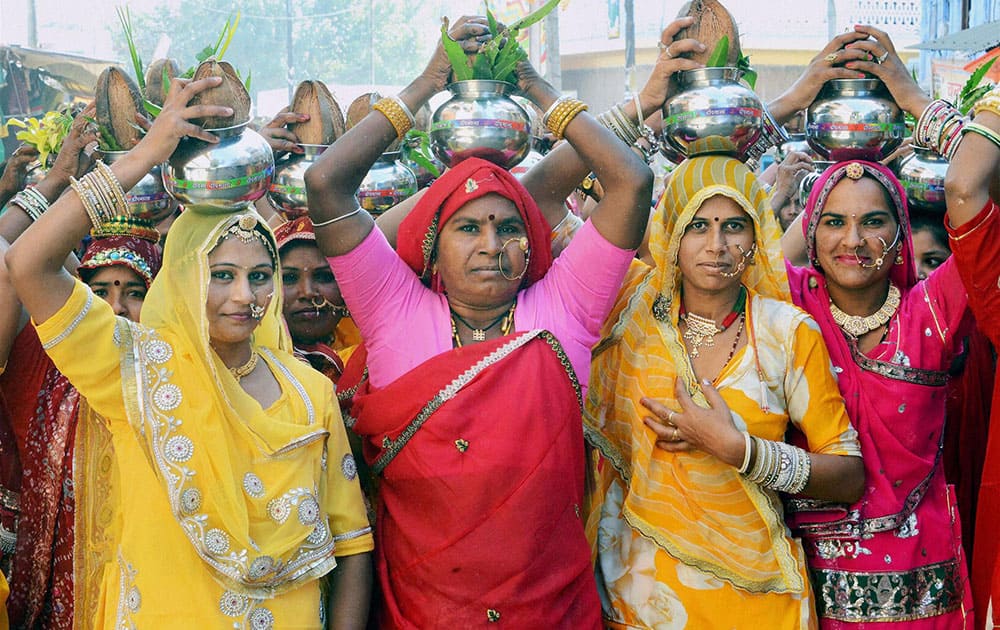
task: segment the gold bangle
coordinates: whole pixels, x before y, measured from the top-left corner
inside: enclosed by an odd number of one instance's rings
[[[70,186],[78,196],[90,221],[95,228],[99,227],[102,223],[100,215],[95,207],[95,201],[91,192],[85,185],[71,175],[70,180]]]
[[[987,111],[999,116],[1000,116],[1000,92],[996,95],[990,92],[976,103],[973,108],[973,117],[982,112]]]
[[[402,139],[408,131],[413,127],[407,114],[400,105],[394,100],[390,98],[383,98],[373,105],[373,110],[378,111],[386,117],[395,130],[398,138]]]
[[[116,213],[121,215],[130,216],[131,212],[124,190],[118,179],[110,167],[100,160],[97,160],[97,170],[107,185],[112,195],[113,201],[115,205]]]
[[[561,97],[551,108],[544,120],[545,126],[551,131],[557,129],[562,119],[573,106],[575,99],[568,97]]]
[[[567,127],[578,114],[588,109],[587,105],[580,101],[576,101],[572,107],[559,121],[558,128],[552,131],[557,139],[563,139]]]

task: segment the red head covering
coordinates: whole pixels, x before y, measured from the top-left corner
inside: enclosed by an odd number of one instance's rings
[[[311,242],[315,244],[316,239],[312,222],[310,218],[306,215],[302,215],[281,225],[274,229],[274,233],[279,251],[293,242],[302,240]]]
[[[490,162],[477,158],[468,158],[449,170],[432,184],[399,227],[397,239],[397,252],[402,259],[435,290],[442,291],[439,280],[432,272],[432,260],[440,229],[464,204],[489,194],[498,194],[514,203],[525,225],[531,254],[525,280],[525,287],[542,278],[552,264],[550,237],[551,229],[534,200],[520,182],[506,170]]]
[[[89,244],[78,268],[78,272],[85,281],[97,270],[108,266],[121,265],[131,269],[143,279],[147,288],[161,268],[162,262],[162,252],[159,246],[159,233],[151,222],[133,217],[117,217],[113,220],[105,223],[91,231],[93,239]]]

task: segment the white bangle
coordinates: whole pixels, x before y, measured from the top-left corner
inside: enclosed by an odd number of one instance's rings
[[[635,106],[636,110],[637,120],[637,125],[640,129],[643,127],[645,119],[642,111],[638,92],[633,92],[633,102]]]
[[[742,432],[745,444],[745,454],[741,465],[737,471],[741,474],[746,474],[749,468],[752,452],[752,439],[750,435],[746,430]]]
[[[353,211],[333,218],[319,223],[313,222],[313,228],[328,226],[333,224],[339,221],[349,218],[361,212],[363,208],[359,207]]]

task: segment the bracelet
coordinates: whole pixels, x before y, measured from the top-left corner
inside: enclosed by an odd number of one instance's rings
[[[333,218],[328,220],[317,223],[315,221],[313,224],[313,228],[328,226],[333,224],[337,222],[348,218],[358,214],[363,210],[360,206],[353,211]]]
[[[99,188],[97,175],[92,171],[78,180],[70,176],[70,185],[77,194],[93,226],[98,229],[103,223],[111,220],[115,215],[113,205],[107,201],[106,197]]]
[[[766,106],[762,106],[762,128],[757,140],[748,148],[744,160],[752,172],[756,170],[756,165],[765,153],[772,147],[779,146],[790,138],[786,131],[776,122]]]
[[[571,97],[567,96],[561,96],[552,103],[544,113],[542,117],[542,125],[548,128],[549,126],[549,120],[557,108],[561,106],[565,102],[571,100]]]
[[[751,466],[747,460],[750,459],[745,455],[744,462],[749,470],[746,472],[740,471],[748,480],[778,492],[798,494],[807,486],[811,475],[811,461],[808,453],[802,449],[786,443],[762,439],[747,434],[745,438],[747,445],[752,441],[756,446],[756,456]]]
[[[995,145],[1000,149],[1000,134],[986,126],[973,122],[968,122],[962,127],[961,132],[963,135],[970,132],[981,136],[991,141]]]
[[[32,187],[21,190],[11,199],[10,203],[18,205],[29,217],[34,222],[48,209],[49,203],[45,196]]]
[[[752,447],[753,441],[750,435],[747,431],[743,431],[742,433],[745,445],[745,454],[741,465],[738,469],[739,474],[746,474],[750,466],[750,462],[752,453]]]
[[[579,113],[588,109],[587,105],[581,101],[576,99],[569,98],[560,102],[551,113],[545,124],[553,134],[557,140],[563,138],[565,130],[569,124]]]
[[[108,165],[101,160],[97,160],[96,165],[97,171],[104,181],[107,186],[105,187],[110,191],[113,201],[113,207],[119,211],[115,214],[121,214],[127,216],[131,214],[130,208],[124,190],[117,177]]]
[[[412,115],[404,107],[400,105],[400,100],[386,97],[379,100],[372,107],[373,111],[378,111],[386,117],[395,130],[399,139],[402,139],[405,135],[413,126],[413,120]]]
[[[972,111],[974,117],[985,110],[1000,116],[1000,87],[994,86],[991,90],[984,95],[974,106]]]

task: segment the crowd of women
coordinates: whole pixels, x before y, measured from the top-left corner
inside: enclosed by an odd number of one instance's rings
[[[988,444],[983,478],[959,439],[950,451],[945,434],[977,420],[948,405],[956,360],[970,357],[968,338],[982,340],[974,371],[993,374],[992,344],[1000,343],[1000,91],[992,90],[968,118],[918,89],[885,33],[863,25],[834,38],[768,111],[778,124],[791,121],[830,79],[875,75],[916,120],[913,141],[948,156],[947,213],[923,229],[943,231],[953,256],[924,272],[904,191],[890,167],[862,159],[834,163],[817,180],[800,215],[782,232],[777,205],[797,168],[790,160],[772,186],[733,156],[699,155],[683,161],[654,200],[646,126],[656,128],[675,73],[701,67],[683,56],[705,44],[674,37],[692,22],[684,17],[665,28],[653,73],[639,94],[598,117],[545,82],[526,61],[516,69],[520,90],[540,111],[558,146],[518,179],[489,161],[469,157],[376,221],[354,196],[371,164],[414,124],[413,115],[450,81],[451,64],[440,47],[419,76],[340,137],[306,173],[309,211],[288,217],[263,204],[220,214],[192,206],[156,226],[129,215],[124,193],[172,154],[184,137],[219,141],[191,120],[232,114],[229,107],[188,103],[221,79],[174,80],[161,111],[136,147],[109,166],[90,157],[92,111],[79,115],[53,166],[35,187],[23,187],[30,151],[11,157],[0,183],[0,247],[0,565],[0,593],[12,628],[658,628],[974,628],[993,624],[1000,471]],[[491,36],[485,18],[463,18],[449,33],[470,54]],[[948,475],[962,477],[962,498],[979,499],[974,552],[958,514],[973,515],[956,496]],[[287,112],[263,130],[276,152],[295,148]],[[603,193],[582,220],[566,202],[584,180]]]

